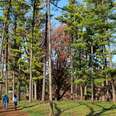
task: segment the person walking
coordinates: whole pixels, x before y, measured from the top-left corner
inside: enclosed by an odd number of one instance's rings
[[[16,111],[17,107],[17,101],[18,103],[17,95],[15,93],[13,97],[14,108]]]
[[[8,110],[8,107],[9,99],[7,95],[4,95],[2,99],[3,105],[4,110]]]

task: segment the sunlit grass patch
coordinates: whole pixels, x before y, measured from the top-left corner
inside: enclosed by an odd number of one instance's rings
[[[93,115],[98,116],[96,115],[101,116],[115,116],[116,114],[116,104],[115,104],[111,102],[93,102],[93,103],[89,101],[72,101],[68,100],[70,101],[54,101],[54,109],[55,115],[64,116],[95,116]],[[50,112],[49,103],[36,102],[30,103],[28,101],[28,104],[23,103],[19,106],[23,107],[23,110],[27,112],[29,112],[30,116],[48,116]]]

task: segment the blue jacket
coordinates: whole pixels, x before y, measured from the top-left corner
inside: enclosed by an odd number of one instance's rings
[[[8,103],[9,101],[9,99],[7,95],[4,95],[2,99],[3,103]]]

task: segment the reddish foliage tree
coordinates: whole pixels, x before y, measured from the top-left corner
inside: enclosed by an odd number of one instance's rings
[[[52,40],[51,39],[52,43],[52,50],[54,50],[57,55],[57,57],[54,64],[54,61],[52,61],[53,63],[53,70],[52,68],[53,75],[54,91],[54,97],[58,100],[60,100],[65,94],[69,88],[70,86],[70,81],[69,83],[70,78],[68,74],[66,73],[67,71],[67,61],[70,55],[69,47],[70,45],[70,39],[68,35],[66,34],[64,29],[66,25],[61,25],[52,32],[52,38],[51,36]]]

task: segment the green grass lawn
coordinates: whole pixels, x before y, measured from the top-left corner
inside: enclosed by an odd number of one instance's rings
[[[96,102],[92,103],[89,101],[81,101],[83,102],[75,101],[60,101],[58,102],[54,102],[54,111],[56,115],[57,116],[116,116],[116,104],[115,104],[111,102]],[[21,101],[20,106],[23,110],[24,111],[29,112],[30,116],[48,116],[50,111],[49,109],[49,105],[48,103],[36,102],[30,103],[26,102],[22,102]]]

